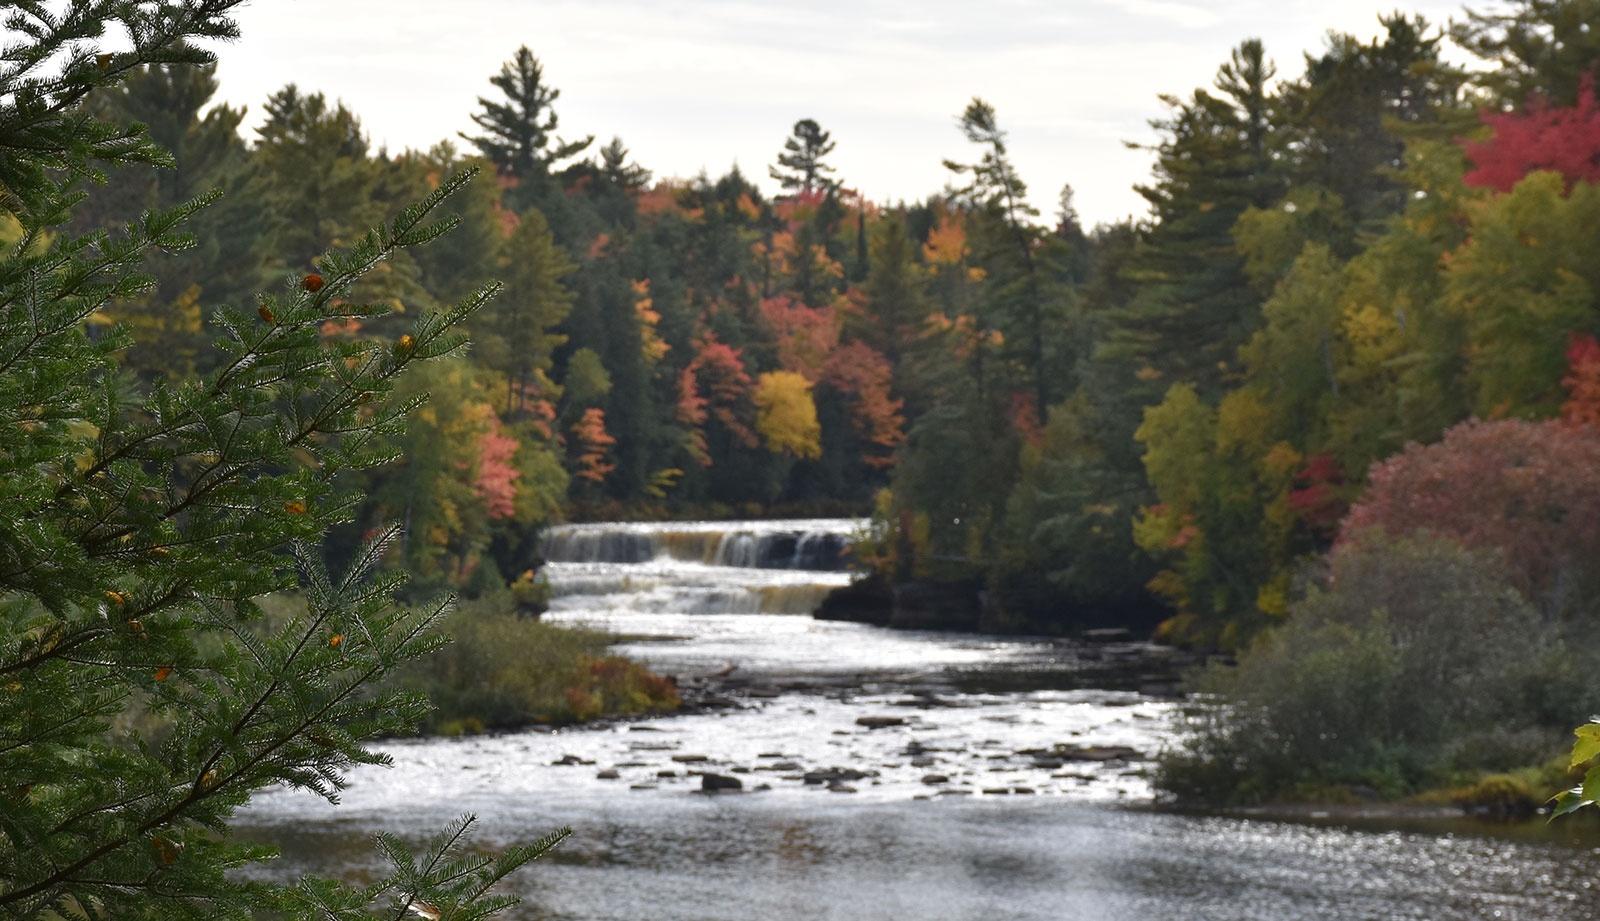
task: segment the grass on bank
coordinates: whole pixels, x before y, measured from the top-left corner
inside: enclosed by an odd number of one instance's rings
[[[533,725],[567,725],[598,719],[673,712],[682,704],[673,681],[609,650],[617,638],[604,632],[549,624],[521,613],[513,591],[502,591],[462,603],[443,625],[453,642],[395,676],[397,682],[426,696],[434,708],[418,729],[424,735],[457,735],[522,728]],[[275,596],[264,601],[269,620],[291,617],[303,604],[296,596]]]
[[[421,730],[426,733],[450,735],[517,728],[532,725],[562,725],[602,718],[670,712],[681,704],[674,682],[608,650],[616,638],[598,631],[552,625],[515,613],[510,603],[492,598],[465,603],[445,626],[454,641],[402,677],[405,684],[427,695],[435,708]]]

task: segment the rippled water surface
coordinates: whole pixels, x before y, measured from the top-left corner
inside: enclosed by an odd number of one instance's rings
[[[382,829],[420,838],[461,812],[477,812],[489,843],[525,838],[562,823],[578,830],[557,856],[521,874],[514,885],[529,899],[516,916],[531,919],[1150,919],[1600,919],[1593,884],[1600,853],[1557,839],[1514,840],[1463,826],[1400,830],[1184,816],[1149,810],[1148,757],[1162,745],[1180,703],[1168,696],[1174,667],[1165,653],[1147,646],[909,633],[811,620],[810,607],[849,576],[835,569],[837,548],[858,521],[582,526],[556,532],[547,548],[556,599],[551,620],[605,627],[626,637],[621,649],[706,690],[708,710],[638,723],[459,740],[389,743],[393,768],[357,770],[339,808],[297,793],[273,792],[259,798],[243,818],[247,833],[284,846],[275,875],[371,873],[370,833]],[[711,795],[699,792],[706,773],[737,779],[744,791]]]

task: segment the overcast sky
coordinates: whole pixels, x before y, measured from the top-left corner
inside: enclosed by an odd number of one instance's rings
[[[1149,156],[1122,143],[1153,139],[1147,121],[1162,114],[1159,93],[1184,93],[1209,81],[1232,46],[1245,37],[1261,37],[1284,77],[1302,72],[1304,52],[1319,49],[1329,28],[1371,37],[1391,4],[1372,0],[1018,0],[889,2],[883,0],[406,0],[252,0],[240,15],[243,40],[221,50],[221,95],[232,104],[250,106],[252,127],[268,94],[289,82],[342,99],[358,114],[374,143],[392,148],[426,147],[468,128],[477,97],[492,90],[486,80],[524,43],[544,62],[547,80],[563,93],[557,105],[561,136],[621,137],[640,162],[660,176],[719,174],[735,163],[770,189],[765,171],[795,120],[811,116],[832,132],[838,147],[832,158],[846,184],[877,200],[915,199],[942,188],[948,176],[940,161],[969,157],[954,118],[974,94],[994,104],[1035,204],[1050,215],[1063,182],[1076,188],[1078,209],[1088,225],[1144,211],[1132,186],[1148,177]],[[1460,12],[1458,2],[1413,0],[1405,7],[1440,25]]]

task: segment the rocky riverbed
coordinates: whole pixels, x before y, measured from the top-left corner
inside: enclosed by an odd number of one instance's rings
[[[569,541],[570,560],[552,563],[553,621],[601,627],[625,637],[619,649],[681,679],[691,706],[675,717],[484,737],[396,741],[381,746],[395,764],[356,770],[338,808],[305,795],[276,790],[258,798],[242,816],[241,833],[282,845],[286,857],[265,872],[287,877],[310,871],[366,878],[375,870],[369,835],[381,829],[420,839],[461,812],[478,813],[489,845],[527,838],[558,824],[572,824],[578,833],[555,857],[519,876],[514,886],[530,901],[513,917],[570,921],[624,918],[685,919],[1140,919],[1156,916],[1254,921],[1318,919],[1563,919],[1600,918],[1594,893],[1600,854],[1562,834],[1513,839],[1464,824],[1285,822],[1152,811],[1149,758],[1167,743],[1185,702],[1175,695],[1180,656],[1111,634],[1092,642],[901,631],[813,619],[797,608],[850,578],[819,563],[852,522],[747,523],[720,535],[713,525],[677,529],[668,540],[637,524],[615,538],[596,525]]]

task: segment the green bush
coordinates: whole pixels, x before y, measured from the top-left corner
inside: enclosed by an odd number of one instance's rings
[[[531,724],[564,724],[602,717],[667,712],[676,709],[680,701],[673,683],[634,662],[607,652],[615,637],[600,632],[556,626],[516,615],[503,595],[464,604],[447,625],[455,641],[421,662],[402,679],[411,688],[426,694],[436,708],[422,728],[428,732],[455,734],[522,727]]]
[[[1585,691],[1572,655],[1490,562],[1451,543],[1433,538],[1391,539],[1376,533],[1337,551],[1325,587],[1314,589],[1294,607],[1288,623],[1248,648],[1235,667],[1212,665],[1195,684],[1213,703],[1191,718],[1183,744],[1163,757],[1157,783],[1179,798],[1234,802],[1327,796],[1332,789],[1364,788],[1380,796],[1399,796],[1473,772],[1515,768],[1547,758],[1564,736],[1563,728],[1586,712],[1594,695]]]

